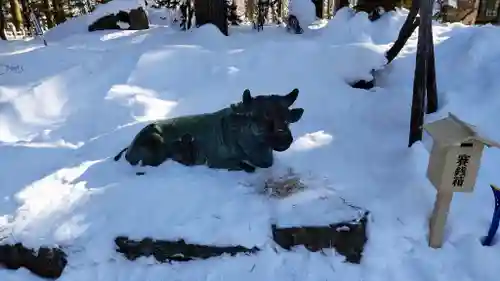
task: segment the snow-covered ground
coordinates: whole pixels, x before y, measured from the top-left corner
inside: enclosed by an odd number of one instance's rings
[[[478,240],[486,233],[492,214],[493,200],[488,183],[500,183],[500,151],[486,149],[474,194],[456,194],[452,207],[443,248],[436,250],[427,247],[427,219],[433,205],[435,191],[425,176],[428,154],[419,142],[409,149],[407,144],[416,44],[416,32],[399,57],[377,77],[378,87],[368,91],[350,88],[347,82],[370,78],[370,70],[383,68],[384,53],[395,39],[406,16],[406,11],[390,12],[372,24],[365,14],[354,15],[344,8],[324,27],[296,35],[287,34],[283,28],[267,27],[260,33],[247,29],[232,29],[230,37],[223,37],[213,25],[182,32],[155,23],[148,31],[118,31],[86,33],[86,20],[76,19],[47,32],[48,48],[38,40],[0,43],[0,236],[3,242],[19,241],[28,246],[62,244],[69,254],[69,263],[60,281],[159,280],[199,281],[220,280],[405,280],[409,281],[498,280],[497,267],[500,260],[500,245],[483,248]],[[301,89],[295,106],[306,108],[302,120],[291,126],[296,141],[290,150],[277,154],[275,167],[252,174],[187,167],[171,162],[147,170],[147,175],[138,177],[125,161],[115,162],[111,158],[125,146],[148,120],[217,110],[239,100],[245,87],[255,94],[286,93],[294,88]],[[500,105],[500,29],[496,27],[466,27],[460,24],[444,25],[434,25],[437,75],[441,109],[432,118],[444,117],[451,111],[463,119],[479,126],[495,139],[500,139],[498,109]],[[357,211],[344,205],[343,200],[371,211],[369,238],[361,265],[343,264],[343,258],[330,251],[311,253],[300,247],[292,252],[274,251],[269,226],[273,221],[285,225],[324,224],[355,217]],[[117,234],[137,238],[148,235],[157,238],[183,238],[190,242],[220,244],[228,243],[262,247],[264,251],[252,256],[224,257],[186,263],[156,264],[152,258],[130,262],[113,252],[113,239]],[[264,180],[285,174],[289,168],[301,176],[308,189],[278,201],[262,194]],[[0,269],[0,280],[39,280],[26,270],[10,271]]]

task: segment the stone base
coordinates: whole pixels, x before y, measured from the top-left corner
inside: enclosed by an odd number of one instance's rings
[[[364,246],[367,241],[366,229],[368,212],[359,219],[347,222],[343,222],[324,226],[280,228],[272,224],[273,239],[278,245],[287,250],[291,250],[292,246],[303,245],[310,251],[316,252],[322,249],[331,248],[335,249],[338,253],[345,256],[347,262],[359,264],[361,260]],[[256,247],[249,249],[242,246],[233,246],[223,247],[193,244],[189,244],[182,240],[175,241],[157,240],[150,238],[145,238],[139,241],[132,240],[127,237],[122,236],[115,239],[116,251],[122,254],[129,260],[134,260],[140,257],[146,257],[153,256],[158,262],[183,261],[188,261],[198,259],[206,259],[227,254],[233,256],[240,253],[248,254],[257,253],[260,249]]]
[[[16,270],[22,267],[27,269],[37,276],[44,278],[56,279],[60,277],[67,263],[66,254],[58,248],[41,247],[36,252],[32,249],[30,249],[25,247],[20,243],[12,245],[0,245],[0,267],[4,267],[8,269]]]
[[[368,211],[360,219],[332,224],[325,226],[281,228],[272,225],[273,240],[284,249],[289,250],[298,245],[304,245],[307,250],[315,252],[328,248],[332,248],[345,257],[347,262],[359,264],[361,260],[364,247],[367,241],[366,229],[368,218]],[[198,259],[206,259],[227,254],[233,256],[237,254],[252,254],[261,250],[256,247],[250,249],[242,246],[231,246],[223,247],[193,244],[189,244],[182,240],[175,241],[155,240],[148,238],[137,241],[122,236],[115,239],[116,252],[123,254],[128,260],[134,260],[140,257],[146,257],[153,256],[158,262],[187,261]],[[43,278],[57,279],[61,276],[67,264],[67,256],[60,248],[41,247],[37,251],[25,247],[20,243],[12,245],[0,245],[0,267],[14,270],[24,267],[36,275]]]
[[[334,248],[340,254],[346,257],[346,261],[352,263],[359,264],[361,260],[364,246],[367,241],[366,229],[368,218],[368,211],[358,220],[338,223],[325,226],[303,227],[279,228],[274,225],[272,226],[273,234],[273,238],[275,242],[285,249],[289,250],[293,247],[299,245],[304,245],[307,250],[315,252],[328,248]]]

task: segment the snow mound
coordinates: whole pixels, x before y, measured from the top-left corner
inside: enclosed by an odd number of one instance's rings
[[[192,33],[196,36],[196,40],[201,40],[208,43],[208,42],[213,43],[212,41],[219,42],[217,43],[221,42],[222,38],[226,38],[221,32],[218,27],[213,24],[209,23],[208,23],[196,28],[192,29]]]

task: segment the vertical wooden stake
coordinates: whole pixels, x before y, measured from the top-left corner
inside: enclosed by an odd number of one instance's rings
[[[438,108],[437,88],[436,81],[435,57],[434,53],[434,49],[432,28],[429,35],[430,39],[429,49],[428,66],[426,92],[426,105],[425,109],[427,114],[431,114],[437,112]]]
[[[443,245],[444,231],[451,203],[453,197],[453,193],[450,189],[449,191],[438,191],[436,197],[434,208],[430,219],[429,226],[429,246],[433,248],[439,248]]]

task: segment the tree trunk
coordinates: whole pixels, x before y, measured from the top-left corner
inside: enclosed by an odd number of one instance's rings
[[[213,24],[218,27],[221,32],[228,37],[228,32],[227,13],[225,7],[225,0],[211,0],[209,1],[195,1],[196,26],[201,26],[205,24],[209,23]]]
[[[50,4],[50,0],[43,0],[43,5],[44,11],[43,11],[45,15],[47,20],[47,24],[49,28],[51,28],[55,26],[51,9]]]
[[[337,0],[339,1],[334,1],[334,10],[335,12],[339,10],[344,7],[348,7],[350,3],[349,2],[348,0]],[[358,3],[363,1],[364,0],[360,0],[359,2],[358,0]]]
[[[67,20],[66,19],[63,6],[61,0],[52,0],[53,11],[55,22],[56,24],[60,24]]]
[[[15,25],[16,30],[20,30],[22,26],[23,22],[23,19],[20,7],[18,0],[10,0],[11,13],[13,21],[14,27]]]
[[[28,0],[20,0],[20,2],[22,9],[22,14],[25,28],[28,32],[31,28],[31,25],[29,13],[30,13],[29,8],[27,1]]]
[[[497,18],[496,23],[499,24],[500,24],[500,4],[498,7],[497,14]]]
[[[6,24],[4,12],[3,7],[4,9],[4,0],[0,0],[0,39],[3,40],[7,40],[7,38],[5,32],[5,26]]]
[[[315,13],[317,18],[323,18],[323,8],[324,3],[323,0],[312,0],[312,2],[315,6]]]
[[[258,0],[246,0],[245,3],[246,6],[245,11],[247,19],[248,20],[251,22],[253,22],[254,18],[255,10],[256,1]]]

